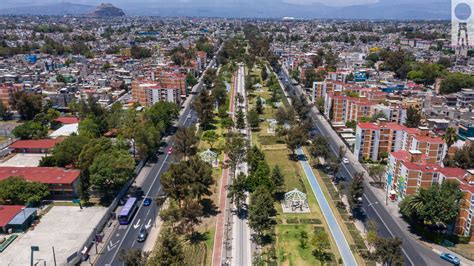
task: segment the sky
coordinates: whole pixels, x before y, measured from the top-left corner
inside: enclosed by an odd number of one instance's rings
[[[117,5],[127,5],[132,4],[136,2],[145,3],[149,2],[152,3],[163,2],[167,2],[170,0],[0,0],[4,8],[20,6],[31,5],[39,5],[55,3],[61,2],[63,1],[77,4],[81,4],[96,5],[100,3],[105,2]],[[322,4],[330,6],[344,6],[362,4],[366,4],[378,2],[378,0],[281,0],[279,1],[294,4],[303,5]],[[178,0],[175,2],[198,2],[209,3],[218,2],[220,3],[225,2],[239,3],[242,0]],[[254,2],[258,2],[261,0],[254,0]],[[280,0],[273,0],[276,1]]]

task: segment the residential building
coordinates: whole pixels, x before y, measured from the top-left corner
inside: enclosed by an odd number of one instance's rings
[[[15,153],[50,153],[54,146],[63,141],[65,139],[57,138],[55,139],[50,139],[28,140],[18,140],[13,143],[9,146]]]
[[[163,87],[159,84],[155,82],[148,81],[132,81],[132,98],[137,101],[144,106],[150,106],[160,101],[166,101],[175,103],[179,105],[181,101],[181,90],[178,86],[172,87]]]
[[[71,199],[77,197],[80,181],[79,177],[81,173],[80,170],[70,169],[66,169],[55,167],[4,167],[0,166],[0,180],[3,180],[9,177],[16,176],[23,177],[25,180],[33,182],[39,182],[47,185],[51,194],[51,199]]]

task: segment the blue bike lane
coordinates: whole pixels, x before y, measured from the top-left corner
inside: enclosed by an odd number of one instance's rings
[[[353,266],[357,265],[356,260],[344,235],[340,226],[338,223],[334,214],[330,207],[330,206],[310,166],[306,159],[300,157],[306,157],[302,149],[298,147],[297,152],[300,159],[299,160],[302,166],[306,176],[311,186],[313,192],[316,198],[326,220],[332,236],[336,243],[337,247],[345,265],[349,266]]]

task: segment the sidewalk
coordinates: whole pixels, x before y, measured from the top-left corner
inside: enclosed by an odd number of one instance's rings
[[[219,198],[219,203],[218,207],[220,211],[219,212],[216,218],[216,227],[214,243],[212,261],[212,265],[218,266],[222,264],[222,260],[223,242],[224,236],[225,218],[227,198],[227,187],[229,179],[229,168],[227,167],[223,169],[222,174],[220,187]],[[224,154],[224,163],[228,159],[226,154]]]

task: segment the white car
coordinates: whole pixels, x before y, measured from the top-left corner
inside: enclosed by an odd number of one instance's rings
[[[346,158],[343,158],[342,161],[344,164],[348,164],[349,162],[350,161]]]

